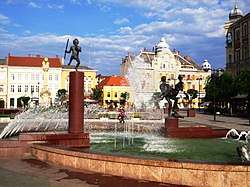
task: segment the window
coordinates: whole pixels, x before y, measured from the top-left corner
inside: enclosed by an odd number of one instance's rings
[[[34,74],[31,74],[31,80],[34,80]]]
[[[118,94],[119,93],[115,92],[115,96],[113,97],[117,98]]]
[[[15,99],[14,98],[10,98],[10,107],[14,107],[14,103]]]
[[[240,63],[240,49],[237,49],[235,53],[235,61],[236,63]]]
[[[247,23],[244,23],[243,26],[243,37],[247,37],[248,32]]]
[[[28,85],[25,85],[25,90],[23,91],[28,92]]]
[[[33,94],[34,90],[34,85],[32,85],[31,87],[31,91]]]
[[[11,74],[11,80],[15,80],[15,74]]]
[[[52,81],[52,75],[50,73],[49,77],[49,81]]]
[[[235,31],[235,42],[239,41],[240,39],[240,28],[236,28]]]
[[[18,74],[18,80],[21,80],[22,78],[22,74]]]
[[[25,80],[28,80],[28,76],[30,75],[26,74],[25,75]]]
[[[88,82],[90,82],[90,84],[92,80],[90,76],[88,78]]]
[[[14,85],[11,85],[10,92],[14,92]]]
[[[228,57],[228,63],[231,64],[232,62],[232,57],[231,53]]]
[[[0,92],[4,92],[4,85],[0,85]]]
[[[21,85],[18,85],[18,92],[21,92]]]
[[[57,75],[55,75],[55,80],[58,81],[59,80],[59,76]]]
[[[110,97],[110,92],[107,92],[107,97]]]
[[[39,92],[39,85],[36,85],[36,92]]]
[[[36,74],[36,80],[39,81],[39,76],[40,78],[39,74]]]

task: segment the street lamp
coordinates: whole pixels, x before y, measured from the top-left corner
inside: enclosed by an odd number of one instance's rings
[[[40,88],[39,87],[40,83],[38,81],[38,104],[39,106],[39,101],[40,93],[39,95]]]
[[[200,98],[201,100],[200,93],[200,80],[202,80],[202,78],[198,77],[200,78],[195,79],[199,81],[198,85],[199,83],[199,95],[198,99],[199,111],[200,113]]]
[[[216,107],[215,100],[216,102],[215,91],[216,87],[215,82],[215,73],[218,73],[218,76],[220,76],[220,72],[224,72],[224,70],[220,68],[216,69],[206,68],[204,68],[204,71],[208,72],[210,69],[211,73],[212,71],[214,75],[213,82],[213,88],[214,86],[213,93],[213,109],[214,121],[216,121]]]

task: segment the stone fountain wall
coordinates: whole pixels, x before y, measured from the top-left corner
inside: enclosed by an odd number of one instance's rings
[[[61,149],[43,144],[33,144],[31,147],[31,154],[41,160],[68,167],[111,175],[142,180],[146,180],[178,185],[193,186],[219,187],[224,186],[250,186],[250,165],[241,165],[211,164],[201,163],[183,162],[179,160],[173,161],[175,160],[159,159],[155,160],[147,158],[132,156],[127,157],[123,156],[117,156],[105,154],[105,155],[88,152],[83,150],[71,149]]]

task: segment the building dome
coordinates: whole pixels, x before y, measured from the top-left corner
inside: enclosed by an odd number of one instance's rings
[[[157,46],[157,48],[169,48],[169,46],[166,42],[165,38],[163,36]]]
[[[229,20],[233,19],[237,19],[243,17],[243,13],[237,6],[237,4],[235,4],[235,6],[231,11],[229,14]]]
[[[211,70],[211,64],[207,61],[209,60],[204,60],[204,61],[202,65],[202,69],[205,71]]]

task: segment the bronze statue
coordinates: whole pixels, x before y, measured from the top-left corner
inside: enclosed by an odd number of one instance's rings
[[[161,99],[165,98],[167,101],[169,106],[168,111],[168,116],[171,117],[184,118],[180,115],[179,115],[177,111],[178,105],[177,107],[178,100],[177,96],[180,90],[182,92],[184,83],[182,81],[183,77],[179,75],[178,78],[179,82],[175,85],[175,88],[173,88],[168,84],[166,82],[166,76],[162,76],[161,79],[160,89],[161,91]],[[171,99],[174,100],[174,104],[172,107],[172,103]],[[173,112],[171,115],[171,111]]]
[[[80,64],[79,53],[80,51],[81,53],[81,48],[79,45],[78,47],[79,41],[76,37],[73,41],[73,45],[70,47],[69,51],[67,51],[68,41],[70,40],[67,40],[67,42],[65,52],[64,59],[67,52],[68,53],[72,52],[72,54],[70,58],[70,60],[68,64],[69,65],[70,65],[73,59],[77,61],[77,63],[75,67],[76,70]]]

